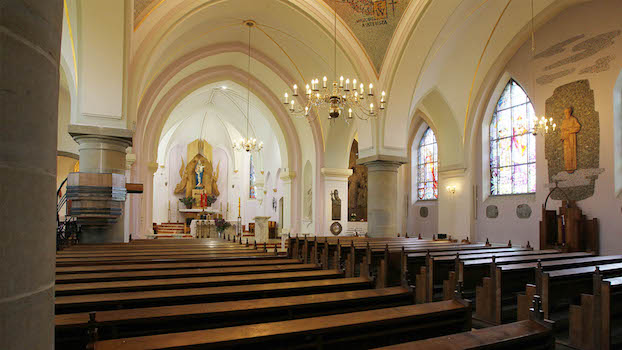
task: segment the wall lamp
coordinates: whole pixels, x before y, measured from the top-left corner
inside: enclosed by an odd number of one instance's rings
[[[451,185],[449,186],[447,186],[446,189],[449,193],[453,195],[454,193],[455,195],[456,187],[457,186]]]

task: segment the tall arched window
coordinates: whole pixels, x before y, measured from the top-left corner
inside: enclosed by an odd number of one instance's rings
[[[418,147],[418,159],[417,182],[417,198],[420,200],[433,200],[438,198],[438,154],[436,138],[432,129],[428,127],[422,137]]]
[[[250,156],[249,182],[249,198],[252,199],[256,199],[256,177],[253,159],[252,153]]]
[[[499,195],[533,193],[536,191],[536,139],[533,133],[535,118],[533,106],[525,92],[516,81],[510,80],[497,103],[490,127],[490,157],[491,195]]]

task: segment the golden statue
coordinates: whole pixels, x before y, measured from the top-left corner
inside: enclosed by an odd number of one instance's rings
[[[564,109],[564,118],[561,124],[561,140],[563,144],[564,154],[565,170],[569,173],[573,173],[577,168],[577,138],[577,134],[580,130],[581,126],[577,118],[573,116],[573,111],[572,107]]]
[[[186,197],[192,197],[192,190],[200,188],[204,190],[206,195],[213,195],[217,197],[220,195],[217,184],[219,176],[219,163],[217,166],[216,171],[213,171],[212,163],[201,154],[197,154],[188,164],[184,165],[183,158],[180,170],[181,182],[175,186],[174,194],[179,194],[185,192]]]

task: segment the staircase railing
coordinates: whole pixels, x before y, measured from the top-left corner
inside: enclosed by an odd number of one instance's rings
[[[57,251],[63,249],[63,248],[75,243],[77,240],[77,235],[80,231],[80,227],[75,218],[68,215],[68,206],[67,191],[62,192],[64,186],[66,190],[67,177],[60,185],[57,190],[57,205],[56,218],[57,224],[56,239]],[[65,210],[64,216],[61,221],[61,210]]]

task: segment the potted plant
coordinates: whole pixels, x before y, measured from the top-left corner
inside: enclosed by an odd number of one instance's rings
[[[195,198],[191,197],[184,197],[179,199],[179,201],[183,203],[186,207],[187,209],[191,209],[192,207],[196,202]]]
[[[207,203],[207,207],[211,207],[211,205],[217,201],[217,197],[213,195],[208,195],[206,199]]]
[[[221,234],[228,228],[231,227],[231,224],[224,219],[223,219],[217,218],[219,219],[215,219],[215,226],[217,231]]]

